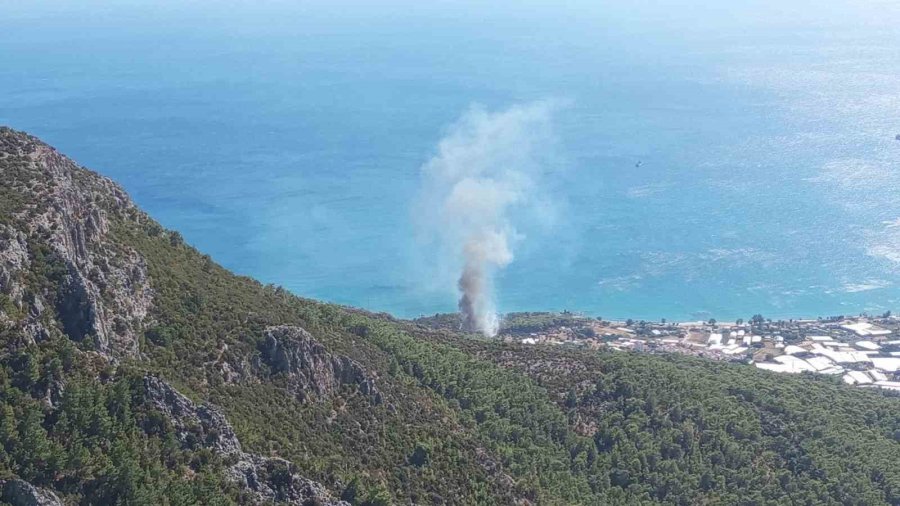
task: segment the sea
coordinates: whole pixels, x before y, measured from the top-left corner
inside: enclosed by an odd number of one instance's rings
[[[495,273],[494,290],[498,311],[572,311],[603,318],[668,319],[809,318],[900,310],[900,3],[884,1],[786,1],[482,2],[342,1],[73,1],[5,2],[0,7],[0,123],[34,134],[80,163],[118,181],[144,210],[226,267],[305,296],[410,317],[456,310],[456,283],[430,274],[431,254],[418,240],[412,204],[421,192],[422,170],[452,126],[472,106],[493,112],[548,99],[566,104],[553,113],[554,163],[541,169],[540,194],[554,206],[554,222],[538,226],[514,213],[509,217],[519,232],[510,264]]]

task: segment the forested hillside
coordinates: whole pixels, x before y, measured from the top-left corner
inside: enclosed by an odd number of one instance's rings
[[[139,211],[115,183],[79,167],[33,137],[0,128],[0,481],[0,499],[17,505],[40,495],[45,504],[256,504],[274,502],[306,504],[900,504],[900,400],[875,391],[863,391],[812,378],[787,378],[745,367],[686,358],[509,345],[362,311],[299,298],[280,288],[232,274]]]

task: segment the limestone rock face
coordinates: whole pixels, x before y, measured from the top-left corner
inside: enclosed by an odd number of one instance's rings
[[[15,227],[0,222],[0,294],[5,295],[5,304],[0,305],[0,323],[21,325],[25,335],[34,340],[46,338],[48,330],[44,313],[50,309],[58,317],[64,333],[75,341],[91,340],[96,350],[114,360],[139,354],[138,339],[153,299],[145,262],[134,250],[120,246],[108,240],[112,218],[128,220],[142,215],[121,188],[110,180],[80,167],[47,145],[28,135],[6,128],[0,128],[0,178],[23,198],[20,206],[2,220],[15,223]],[[40,269],[61,287],[58,293],[26,293],[22,279],[27,269]]]
[[[145,392],[148,400],[170,420],[177,434],[178,439],[187,445],[208,448],[223,455],[242,454],[241,446],[231,426],[221,412],[211,406],[203,404],[198,405],[180,393],[160,378],[148,375],[144,380]]]
[[[167,383],[153,375],[144,378],[145,393],[148,400],[169,419],[175,429],[179,441],[188,449],[207,448],[235,462],[226,471],[227,476],[241,487],[255,495],[260,503],[274,502],[302,505],[312,504],[342,506],[350,506],[346,502],[335,500],[322,484],[300,476],[291,462],[282,459],[265,457],[243,451],[231,425],[217,408],[206,404],[198,405],[177,391]]]
[[[116,366],[129,359],[142,359],[140,337],[149,321],[154,295],[145,258],[115,235],[143,227],[151,234],[165,233],[132,203],[123,190],[110,180],[81,167],[35,138],[0,126],[0,326],[25,344],[64,336],[73,341],[91,344],[82,357]],[[290,461],[246,452],[223,413],[213,405],[194,403],[157,376],[144,377],[145,400],[166,417],[184,449],[207,449],[225,458],[227,476],[262,503],[349,505],[334,499],[322,484],[302,477]],[[221,358],[229,350],[224,344],[217,364],[228,381],[261,381],[283,373],[292,389],[301,398],[331,395],[342,385],[353,385],[366,395],[381,398],[372,381],[355,361],[330,353],[301,328],[273,327],[260,354],[244,352],[234,366]],[[0,502],[27,505],[61,505],[58,496],[21,480],[0,481]],[[51,410],[62,391],[62,382],[50,382],[43,400]]]
[[[0,480],[0,499],[14,506],[62,506],[62,503],[57,495],[49,490],[38,488],[23,480],[17,479],[12,479],[4,482]]]
[[[377,404],[382,401],[382,397],[373,380],[360,364],[346,356],[331,353],[308,332],[304,329],[296,326],[274,326],[266,329],[265,338],[260,350],[260,356],[263,363],[268,366],[271,375],[283,374],[292,393],[302,400],[308,400],[326,397],[337,393],[342,386],[354,388]]]
[[[23,294],[21,285],[16,282],[15,274],[21,271],[29,265],[26,236],[9,225],[0,224],[0,287],[5,287],[7,296],[14,300],[22,300]]]

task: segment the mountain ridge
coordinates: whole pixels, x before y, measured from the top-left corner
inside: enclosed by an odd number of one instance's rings
[[[0,127],[0,366],[0,479],[30,484],[69,503],[190,504],[198,503],[387,504],[706,504],[739,503],[900,504],[900,472],[891,464],[900,458],[900,400],[880,393],[855,391],[816,378],[782,378],[748,368],[681,357],[537,348],[499,342],[294,296],[282,288],[231,274],[138,209],[117,184],[72,162],[34,137]]]

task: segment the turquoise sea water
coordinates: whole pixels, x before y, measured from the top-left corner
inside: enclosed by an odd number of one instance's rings
[[[888,2],[837,2],[828,7],[808,2],[755,2],[710,8],[705,2],[594,2],[560,7],[531,2],[484,7],[474,3],[258,3],[70,2],[6,3],[0,9],[0,123],[34,133],[81,163],[119,181],[144,209],[230,269],[284,286],[299,294],[409,316],[455,310],[454,283],[436,282],[426,268],[431,260],[416,241],[409,209],[420,185],[420,170],[450,125],[474,102],[492,111],[547,98],[567,102],[553,119],[559,162],[546,168],[541,190],[552,199],[559,218],[553,229],[517,222],[525,237],[516,247],[515,259],[495,280],[500,311],[570,309],[596,316],[675,319],[820,316],[897,309],[900,296],[900,81],[900,8]]]

